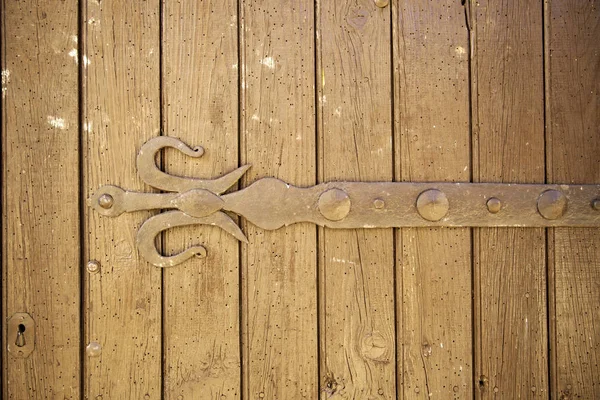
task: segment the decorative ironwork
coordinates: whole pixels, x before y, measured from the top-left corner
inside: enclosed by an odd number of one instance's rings
[[[173,256],[162,256],[155,247],[155,237],[164,230],[180,226],[202,224],[218,226],[246,244],[247,238],[237,224],[226,212],[236,213],[261,229],[272,230],[300,222],[310,222],[326,227],[343,229],[441,226],[448,227],[507,227],[600,226],[600,185],[554,185],[532,184],[376,182],[328,182],[305,188],[296,187],[275,178],[261,178],[244,189],[223,194],[241,178],[250,166],[243,166],[217,179],[211,180],[174,176],[161,171],[156,164],[156,156],[161,149],[168,147],[174,148],[191,157],[201,157],[205,151],[201,147],[191,148],[177,138],[162,136],[150,140],[142,146],[137,159],[138,172],[144,183],[169,193],[146,193],[126,191],[110,184],[99,188],[91,199],[91,207],[104,216],[116,217],[125,212],[160,209],[169,211],[150,217],[140,228],[137,235],[137,245],[141,255],[151,263],[160,267],[176,265],[194,256],[206,256],[206,249],[199,244]]]

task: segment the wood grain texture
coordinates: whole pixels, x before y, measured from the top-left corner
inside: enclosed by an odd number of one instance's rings
[[[403,181],[470,181],[469,109],[469,44],[463,9],[457,1],[416,1],[398,3],[394,10],[394,79],[396,178]],[[471,237],[469,229],[423,229],[401,229],[396,233],[397,261],[397,285],[398,379],[402,384],[398,398],[472,398],[471,273]]]
[[[109,183],[131,190],[152,191],[137,178],[135,162],[138,148],[147,140],[160,134],[160,80],[159,67],[160,35],[159,0],[122,2],[117,0],[87,1],[82,21],[85,25],[84,50],[84,135],[83,139],[84,179],[84,196],[88,199],[98,187]],[[96,356],[85,355],[84,395],[88,398],[121,399],[161,399],[161,270],[140,259],[135,246],[135,235],[138,227],[151,213],[145,212],[126,214],[114,219],[100,216],[87,207],[84,261],[95,260],[100,261],[100,272],[92,274],[85,272],[84,307],[86,311],[84,322],[85,337],[83,347],[94,341],[101,346],[101,354]]]
[[[317,71],[318,102],[319,180],[391,181],[393,176],[392,157],[391,85],[390,8],[377,8],[373,1],[353,1],[318,2],[317,27],[318,58]],[[333,230],[325,228],[319,230],[320,310],[320,382],[321,398],[367,398],[374,399],[396,397],[394,302],[394,246],[392,229],[354,230]]]
[[[546,53],[547,173],[548,182],[600,183],[600,138],[598,130],[600,123],[600,55],[598,48],[600,37],[600,6],[594,2],[561,2],[552,0],[546,4]],[[600,311],[600,285],[600,229],[555,228],[549,231],[550,289],[554,307],[551,311],[551,361],[553,381],[552,386],[556,398],[567,399],[585,399],[600,398]]]
[[[299,1],[282,3],[278,1],[245,0],[240,3],[241,29],[241,115],[242,164],[253,164],[244,181],[244,187],[263,176],[273,176],[295,185],[308,186],[315,183],[316,173],[315,141],[314,48],[314,9],[312,1]],[[245,227],[249,243],[242,253],[243,290],[242,294],[243,324],[243,385],[245,398],[286,399],[317,398],[317,355],[316,228],[310,224],[300,224],[273,231],[264,231],[246,222]]]
[[[474,181],[522,183],[544,182],[544,140],[542,3],[538,0],[522,0],[508,10],[504,5],[490,1],[479,1],[474,12],[474,26],[473,39],[475,64],[472,72],[475,77],[473,107],[473,128],[477,136],[474,159],[478,161]],[[475,378],[479,380],[476,398],[548,398],[546,279],[545,233],[543,229],[512,229],[493,228],[474,230],[475,316],[475,353],[476,367]]]
[[[80,397],[79,316],[79,247],[78,130],[77,1],[71,0],[58,3],[47,1],[2,1],[2,282],[2,325],[3,349],[7,348],[6,323],[14,313],[28,312],[35,322],[35,338],[24,331],[25,341],[35,341],[35,349],[27,359],[16,358],[3,350],[3,399],[30,399],[47,398],[76,399]]]
[[[205,155],[199,161],[171,150],[165,153],[165,166],[168,173],[181,176],[213,178],[235,169],[238,163],[238,34],[237,1],[221,1],[197,2],[164,0],[163,49],[164,133],[181,139],[191,146],[202,145],[205,149]],[[239,254],[237,241],[218,227],[194,226],[165,233],[165,253],[172,254],[199,243],[207,247],[207,258],[190,260],[182,265],[164,270],[164,344],[165,398],[204,399],[231,399],[240,397],[239,296]]]

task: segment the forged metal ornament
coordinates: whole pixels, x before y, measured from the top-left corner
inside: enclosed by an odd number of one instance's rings
[[[376,182],[328,182],[305,188],[296,187],[275,178],[261,178],[242,190],[223,194],[241,178],[250,166],[243,166],[217,179],[209,180],[174,176],[161,171],[156,164],[156,156],[161,149],[168,147],[174,148],[191,157],[201,157],[205,150],[201,147],[191,148],[177,138],[162,136],[150,140],[142,146],[137,158],[138,172],[144,183],[170,193],[144,193],[127,191],[112,185],[102,186],[91,198],[91,206],[103,216],[117,217],[124,212],[156,209],[171,210],[151,217],[139,228],[136,240],[140,254],[149,262],[160,267],[174,266],[194,256],[206,257],[206,249],[199,244],[173,256],[161,256],[155,245],[155,237],[163,231],[174,227],[199,224],[218,226],[242,242],[248,243],[247,238],[236,223],[225,211],[237,214],[262,229],[273,230],[299,222],[310,222],[330,228],[375,228],[439,226],[450,227],[539,227],[568,226],[591,227],[600,226],[600,185],[555,185],[533,184]]]

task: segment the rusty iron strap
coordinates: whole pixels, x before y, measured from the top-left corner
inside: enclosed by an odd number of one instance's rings
[[[169,193],[146,193],[126,191],[110,184],[99,188],[90,200],[91,206],[102,215],[116,217],[125,212],[160,209],[169,211],[150,217],[140,228],[137,235],[137,244],[141,255],[151,263],[160,267],[176,265],[194,256],[206,257],[206,249],[199,244],[173,256],[162,256],[155,247],[155,237],[164,230],[179,226],[206,224],[220,227],[241,241],[247,242],[246,236],[226,211],[239,215],[260,228],[270,230],[300,222],[311,222],[325,227],[346,229],[367,228],[424,227],[600,227],[600,185],[572,185],[476,183],[354,182],[329,182],[305,188],[296,187],[274,178],[261,178],[242,190],[222,194],[240,179],[250,166],[243,166],[215,180],[206,180],[173,176],[161,171],[156,164],[156,156],[161,149],[168,147],[174,148],[191,157],[201,157],[205,151],[200,147],[192,148],[175,138],[162,136],[152,139],[142,146],[137,159],[138,172],[145,183]]]

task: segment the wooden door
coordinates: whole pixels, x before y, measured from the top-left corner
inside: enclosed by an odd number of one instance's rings
[[[310,399],[517,398],[600,399],[600,230],[596,228],[423,228],[338,230],[302,223],[267,232],[240,218],[248,243],[242,243],[215,227],[201,226],[173,229],[160,237],[160,250],[169,255],[198,243],[209,249],[207,257],[162,270],[147,263],[136,250],[135,231],[154,211],[130,213],[113,219],[100,216],[89,207],[89,198],[98,187],[110,183],[130,190],[153,191],[138,178],[134,159],[142,143],[164,134],[207,149],[200,160],[168,150],[157,161],[169,174],[213,178],[246,164],[253,165],[233,191],[267,176],[301,187],[334,180],[382,181],[600,184],[600,9],[594,1],[520,0],[512,2],[443,0],[234,1],[4,0],[2,4],[2,392],[5,399]],[[18,353],[15,340],[24,341],[30,354]]]

